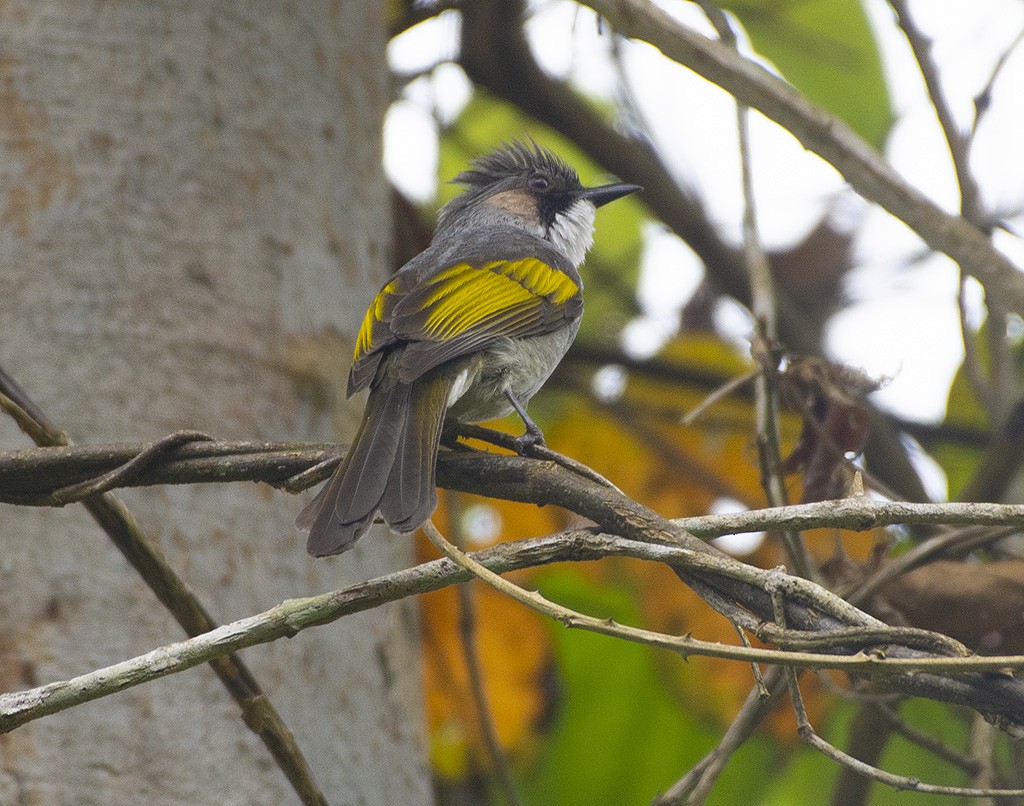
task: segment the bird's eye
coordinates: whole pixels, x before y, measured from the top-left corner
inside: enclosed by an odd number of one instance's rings
[[[541,174],[535,174],[529,179],[528,184],[529,187],[534,190],[541,191],[547,190],[550,186],[550,180],[545,176]]]

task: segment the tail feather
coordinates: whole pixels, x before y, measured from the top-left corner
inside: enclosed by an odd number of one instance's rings
[[[430,517],[436,507],[435,461],[448,396],[456,378],[449,372],[420,378],[411,384],[388,380],[371,391],[362,423],[349,450],[335,474],[298,516],[296,526],[310,531],[306,549],[314,556],[327,556],[347,551],[366,532],[378,510],[391,528],[400,532],[411,532]]]
[[[314,556],[327,556],[348,550],[368,528],[384,496],[398,447],[407,428],[412,385],[396,383],[387,387],[380,387],[371,391],[362,422],[349,450],[335,474],[300,514],[296,521],[298,528],[309,528],[308,551]]]
[[[401,433],[394,460],[380,505],[381,515],[393,530],[403,533],[413,531],[431,516],[437,505],[435,474],[436,455],[448,397],[455,379],[454,375],[445,373],[421,378],[416,381],[406,427]]]

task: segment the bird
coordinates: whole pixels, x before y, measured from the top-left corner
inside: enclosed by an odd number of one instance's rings
[[[436,509],[435,465],[441,431],[447,417],[459,423],[479,423],[517,412],[527,430],[515,441],[519,454],[544,443],[542,431],[528,416],[526,405],[558,365],[578,332],[583,311],[583,285],[579,270],[591,245],[597,208],[643,188],[620,182],[584,188],[575,169],[551,151],[531,141],[513,140],[482,156],[451,181],[465,189],[440,209],[432,243],[398,270],[373,299],[358,331],[347,388],[348,395],[370,389],[359,429],[335,473],[298,516],[295,526],[308,532],[307,551],[316,558],[349,551],[379,514],[393,532],[413,533]]]

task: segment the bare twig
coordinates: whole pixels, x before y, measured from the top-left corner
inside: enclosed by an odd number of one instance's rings
[[[776,290],[769,263],[760,240],[753,184],[749,126],[749,107],[737,97],[736,109],[743,205],[742,225],[744,261],[750,284],[751,308],[755,322],[751,351],[760,371],[754,379],[756,427],[761,483],[769,503],[773,506],[784,506],[787,502],[782,466],[779,438],[778,356],[775,346],[778,342]],[[820,574],[809,554],[800,534],[793,530],[782,530],[781,536],[790,564],[798,575],[820,582]],[[716,6],[705,0],[697,0],[723,42],[739,56],[736,37],[727,16]]]
[[[720,400],[732,394],[744,385],[755,379],[759,375],[759,370],[753,370],[737,376],[719,386],[706,396],[704,400],[684,415],[680,420],[680,424],[684,426],[691,426],[707,410]]]
[[[479,647],[476,638],[476,609],[471,581],[457,585],[459,601],[459,631],[470,688],[481,733],[496,782],[508,806],[518,806],[521,802],[516,791],[507,757],[498,737],[496,724],[487,691],[480,659]],[[452,533],[458,537],[459,549],[463,548],[464,541],[459,523],[462,506],[459,494],[451,493],[448,498],[448,510]]]
[[[877,701],[866,706],[873,708],[891,729],[908,740],[924,748],[937,757],[963,770],[971,776],[975,776],[981,768],[977,760],[949,747],[934,737],[914,727],[908,723],[892,708],[885,704]]]
[[[853,603],[862,603],[868,601],[870,597],[891,581],[913,569],[926,564],[955,550],[962,551],[965,547],[965,543],[972,546],[1003,539],[1017,530],[1010,528],[993,530],[987,529],[979,535],[965,534],[960,531],[950,531],[919,543],[903,554],[891,560],[859,584],[846,598]]]
[[[933,44],[919,28],[909,11],[906,0],[888,0],[896,14],[898,25],[906,37],[922,75],[929,98],[934,108],[952,157],[953,164],[961,194],[961,214],[977,226],[984,227],[983,222],[979,220],[981,212],[979,187],[970,170],[969,163],[970,142],[968,137],[958,126],[940,80],[938,66],[932,57]]]
[[[971,758],[977,762],[978,767],[973,776],[973,783],[980,788],[989,788],[993,786],[996,780],[995,757],[995,728],[976,713],[971,723],[970,738]],[[991,806],[992,798],[990,797],[980,806]]]
[[[505,580],[468,556],[446,540],[429,520],[423,528],[431,542],[450,559],[466,571],[473,574],[506,595],[523,604],[561,622],[568,627],[578,627],[605,634],[616,635],[645,643],[652,639],[655,645],[679,649],[682,645],[689,644],[692,639],[687,638],[671,640],[666,636],[657,639],[652,633],[616,625],[611,619],[601,620],[573,611],[548,601],[538,593],[527,591]],[[758,674],[759,698],[767,699],[768,693],[764,683]],[[745,648],[750,646],[744,640]],[[759,693],[764,690],[764,697]]]
[[[750,736],[756,728],[776,705],[785,689],[783,670],[779,667],[771,667],[762,675],[770,697],[764,698],[757,686],[752,690],[719,744],[660,797],[654,802],[654,806],[673,806],[684,803],[697,804],[703,803],[732,755]]]
[[[859,760],[842,751],[819,736],[810,724],[800,692],[795,669],[786,669],[791,697],[798,724],[798,732],[804,742],[834,761],[876,781],[883,783],[897,790],[905,790],[926,793],[975,798],[990,797],[1024,797],[1024,789],[998,789],[943,786],[924,783],[918,779],[894,774]]]
[[[787,666],[784,671],[797,724],[798,733],[804,742],[845,767],[901,790],[907,789],[937,794],[983,797],[994,795],[996,790],[938,786],[922,783],[919,779],[895,775],[847,754],[822,738],[816,733],[810,723],[799,687],[799,669]],[[772,578],[769,590],[772,596],[777,623],[781,629],[786,630],[786,612],[783,596],[784,577],[780,575]],[[1013,796],[1019,793],[1006,790],[998,793],[1005,796]]]
[[[176,447],[193,442],[210,442],[213,438],[199,431],[179,431],[157,440],[124,464],[96,478],[57,489],[51,495],[53,506],[65,506],[128,484],[145,468],[153,464]]]
[[[714,608],[750,631],[771,614],[765,592],[766,572],[726,557],[682,529],[612,489],[573,474],[550,462],[489,454],[444,452],[437,461],[440,485],[505,499],[561,506],[597,523],[603,531],[646,543],[653,555],[680,546],[670,563],[677,574]],[[280,455],[264,466],[242,446],[220,445],[219,452],[230,451],[244,459],[237,468],[230,462],[209,460],[219,451],[215,442],[179,447],[158,466],[145,470],[134,484],[152,484],[162,472],[179,481],[193,481],[206,473],[206,480],[251,477],[280,481],[322,460],[325,451],[305,450],[293,445],[282,468]],[[924,672],[914,675],[890,675],[879,682],[889,689],[966,705],[1003,718],[1006,729],[1017,730],[1018,723],[1024,724],[1024,685],[1018,681],[976,674],[949,676]],[[96,455],[74,448],[36,449],[41,454],[57,452],[59,462],[52,456],[34,465],[29,484],[24,484],[25,452],[17,452],[5,468],[4,456],[0,456],[0,488],[12,487],[24,497],[40,496],[43,490],[68,483],[104,470]],[[800,630],[825,633],[851,627],[883,626],[879,622],[814,584],[799,578],[787,581],[787,620]],[[716,655],[768,663],[785,661],[739,648],[714,649]],[[895,644],[888,648],[891,669],[903,668],[895,659],[914,661],[921,652]],[[102,459],[116,466],[133,452],[109,448],[97,452]],[[859,501],[853,518],[877,522],[866,502]],[[206,454],[207,460],[179,465],[181,454]],[[78,460],[90,460],[83,475],[83,466],[67,459],[77,451]],[[923,664],[934,670],[947,668],[933,659]],[[982,659],[971,659],[973,665],[958,668],[986,668]],[[55,479],[39,472],[44,465],[54,471]],[[22,484],[9,482],[21,476]],[[858,660],[851,668],[863,668]],[[792,653],[778,656],[793,659]]]
[[[1005,255],[996,250],[986,235],[960,217],[948,214],[903,178],[840,119],[813,104],[781,80],[754,63],[736,54],[730,47],[690,30],[648,0],[583,0],[585,4],[604,17],[622,35],[648,42],[673,60],[683,64],[786,128],[806,147],[833,165],[859,194],[887,210],[914,230],[932,248],[948,255],[978,277],[984,285],[1001,295],[1010,309],[1024,315],[1024,276]]]
[[[990,107],[992,90],[1013,51],[1024,41],[1024,28],[1014,38],[997,60],[984,87],[975,97],[974,102],[976,115],[969,136],[972,141],[977,132],[978,125]]]
[[[992,223],[983,206],[979,186],[970,169],[970,149],[973,135],[962,132],[957,125],[939,78],[938,67],[931,55],[932,43],[917,26],[904,0],[890,0],[890,4],[896,13],[899,26],[907,38],[923,76],[927,91],[949,148],[961,196],[960,215],[986,235],[991,235]],[[1007,313],[997,294],[988,294],[988,336],[990,360],[986,379],[973,347],[973,336],[964,320],[963,285],[962,279],[958,298],[968,375],[979,401],[985,406],[992,422],[998,423],[1004,418],[1012,385],[1014,369],[1006,334]],[[971,266],[960,263],[961,275],[971,273]]]
[[[890,525],[927,525],[931,524],[1024,527],[1024,505],[984,503],[916,503],[857,497],[726,514],[690,517],[674,520],[673,524],[707,541],[728,534],[780,529],[840,528],[852,531],[867,531]],[[306,476],[307,487],[328,477],[343,453],[335,443],[265,443],[217,441],[181,445],[123,485],[127,488],[158,485],[258,481],[285,488],[289,480],[309,469],[318,469],[320,477]],[[0,452],[0,502],[50,506],[46,499],[55,489],[95,477],[123,464],[147,448],[147,444],[52,447]],[[441,453],[438,461],[439,483],[451,487],[463,471],[481,460],[525,476],[541,463],[512,456]],[[488,493],[481,475],[473,474],[478,485],[469,491]]]
[[[544,445],[534,445],[529,448],[529,454],[535,458],[551,461],[584,478],[620,492],[618,487],[591,468],[572,458],[551,449]],[[504,432],[472,424],[454,424],[453,430],[456,436],[461,436],[484,441],[517,453],[517,444],[514,437]]]
[[[771,695],[764,681],[761,669],[758,664],[752,662],[751,666],[753,676],[755,680],[756,688],[759,697],[765,698]],[[735,629],[742,644],[746,647],[752,646],[745,632],[739,625],[733,624],[734,629]]]
[[[272,640],[410,596],[466,581],[473,575],[446,559],[433,561],[324,595],[287,601],[259,615],[242,619],[191,639],[165,646],[139,657],[68,680],[0,696],[0,734],[30,721],[212,660],[227,653]],[[918,691],[931,673],[954,673],[959,681],[977,672],[1002,672],[1011,668],[1024,668],[1024,656],[994,657],[897,656],[895,650],[887,658],[877,654],[833,655],[731,646],[642,630],[570,611],[530,592],[517,588],[529,603],[570,626],[670,650],[685,656],[702,655],[801,668],[836,668],[871,675],[881,683],[898,686],[906,679]],[[610,537],[576,534],[505,543],[469,557],[493,574],[555,562],[591,560],[611,556],[628,556],[668,563],[674,568],[702,560],[687,549]],[[809,584],[804,580],[775,572],[776,588],[787,599],[794,589]]]

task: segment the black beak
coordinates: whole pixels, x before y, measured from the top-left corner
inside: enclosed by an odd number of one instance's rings
[[[615,183],[602,186],[590,188],[584,188],[579,197],[592,201],[596,208],[604,205],[627,195],[644,190],[641,186],[633,184],[619,183]]]

